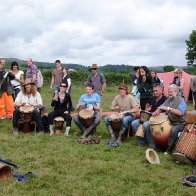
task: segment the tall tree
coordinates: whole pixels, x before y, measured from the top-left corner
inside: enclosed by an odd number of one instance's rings
[[[187,60],[187,64],[189,65],[193,65],[196,66],[196,30],[192,30],[192,32],[189,36],[189,40],[186,40],[187,50],[187,52],[185,56]]]

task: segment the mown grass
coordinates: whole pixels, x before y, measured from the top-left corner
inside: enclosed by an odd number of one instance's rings
[[[195,189],[182,186],[181,179],[187,175],[191,175],[193,169],[191,165],[176,164],[171,155],[166,156],[160,153],[161,165],[151,165],[145,159],[145,148],[138,147],[136,139],[131,137],[125,141],[123,146],[119,148],[111,148],[106,145],[108,138],[108,134],[103,121],[98,127],[97,134],[101,139],[100,145],[83,145],[77,143],[78,133],[78,129],[73,122],[70,136],[66,137],[63,135],[50,137],[49,135],[37,135],[33,133],[29,134],[22,134],[17,138],[12,135],[12,126],[10,120],[0,120],[0,156],[20,166],[19,173],[24,173],[28,171],[34,171],[37,176],[27,182],[23,183],[17,181],[13,178],[5,181],[0,181],[0,195],[92,195],[195,195]],[[113,98],[118,92],[117,88],[113,87],[108,87],[104,97],[104,102],[103,106],[105,111],[108,111]],[[44,103],[47,109],[51,111],[50,104],[52,93],[47,86],[42,92]],[[80,95],[84,93],[84,87],[75,86],[73,92],[73,103],[76,104]],[[192,109],[191,104],[188,109]]]

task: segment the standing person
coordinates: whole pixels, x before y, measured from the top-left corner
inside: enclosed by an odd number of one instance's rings
[[[194,108],[196,111],[196,76],[192,78],[191,84],[191,88],[193,96],[194,104]]]
[[[140,105],[142,110],[145,110],[145,107],[148,102],[149,104],[151,97],[152,99],[153,93],[153,87],[152,78],[150,74],[149,69],[145,66],[143,66],[139,68],[139,76],[138,85],[137,83],[138,90],[140,94]]]
[[[35,85],[37,87],[37,91],[40,92],[41,92],[41,88],[38,87],[37,84],[38,83],[37,78],[38,69],[37,67],[33,62],[31,58],[28,58],[27,61],[27,66],[26,79],[30,79]]]
[[[70,114],[70,111],[72,107],[72,101],[70,95],[66,92],[67,90],[67,83],[61,82],[60,84],[60,88],[59,92],[55,93],[52,100],[51,106],[54,107],[54,111],[49,113],[48,116],[49,127],[50,131],[50,135],[53,135],[54,133],[54,129],[53,122],[55,118],[56,117],[60,116],[63,117],[66,122],[66,128],[65,135],[67,136],[69,135],[69,131],[71,127],[71,124],[72,118]]]
[[[71,92],[71,80],[70,76],[68,72],[68,70],[65,66],[62,70],[63,73],[62,82],[67,83],[67,86],[66,93],[68,93],[70,96]]]
[[[5,70],[4,68],[5,64],[5,60],[1,59],[0,60],[0,119],[12,118],[13,116],[14,107],[13,96],[14,92],[13,88],[11,84],[11,79],[12,81],[15,77],[12,73]]]
[[[117,139],[115,138],[115,134],[113,129],[110,124],[109,117],[105,117],[104,121],[111,136],[111,138],[108,144],[113,147],[121,146],[122,138],[127,130],[129,125],[135,118],[134,112],[135,113],[139,112],[139,108],[137,103],[134,97],[133,96],[128,94],[128,86],[125,84],[120,84],[118,90],[119,88],[119,95],[116,96],[112,102],[111,109],[112,110],[114,111],[115,110],[119,111],[120,116],[122,116],[123,117],[121,125],[121,130],[120,128],[119,134]]]
[[[94,92],[100,94],[98,95],[102,96],[105,90],[106,86],[106,80],[103,74],[98,72],[98,65],[96,64],[92,64],[91,71],[92,69],[92,73],[88,76],[87,82],[89,83],[92,83],[94,87]]]
[[[13,123],[13,133],[14,135],[18,135],[19,133],[19,126],[18,121],[21,117],[19,108],[22,106],[33,106],[34,108],[32,115],[32,120],[36,121],[37,125],[37,130],[40,134],[44,133],[43,130],[44,130],[43,125],[41,119],[40,113],[38,109],[39,108],[43,106],[42,99],[40,93],[38,92],[34,82],[33,83],[30,79],[26,79],[23,85],[23,87],[22,89],[17,96],[15,101],[15,105],[16,109],[14,110]]]
[[[184,85],[185,81],[183,77],[182,76],[182,69],[177,69],[176,72],[176,77],[173,84],[177,85],[179,88],[179,95],[184,98]]]
[[[99,114],[101,107],[100,108],[101,101],[100,96],[96,93],[94,92],[94,88],[93,84],[89,83],[87,83],[86,86],[86,94],[83,94],[80,98],[78,103],[76,107],[76,111],[77,110],[83,109],[94,110],[95,116],[94,115],[94,120],[91,126],[87,128],[83,125],[79,117],[79,115],[75,116],[74,121],[76,124],[80,129],[83,133],[83,134],[81,137],[81,139],[87,139],[93,135],[94,134],[94,130],[96,130],[96,128],[99,124],[101,119]]]
[[[137,66],[133,68],[134,72],[134,74],[132,76],[132,85],[133,83],[132,93],[138,103],[140,99],[140,96],[137,85],[139,76],[139,66]]]
[[[20,91],[21,87],[21,84],[25,83],[24,82],[24,73],[23,71],[19,69],[19,66],[17,62],[15,61],[14,60],[11,64],[11,70],[12,74],[16,77],[15,78],[14,80],[11,80],[11,83],[14,89],[14,99],[16,99],[17,95]]]
[[[145,111],[152,113],[155,112],[158,107],[164,103],[167,98],[163,93],[163,85],[161,84],[155,84],[153,87],[153,93],[154,95],[150,101],[150,103],[147,103],[145,109]],[[149,121],[145,121],[144,123],[143,121],[143,126],[145,133],[144,138],[140,137],[137,137],[138,141],[138,145],[141,146],[145,146],[145,144],[149,145],[151,148],[155,148],[155,145],[152,139],[151,134],[150,122]],[[135,134],[140,125],[142,123],[140,119],[137,119],[133,121],[132,124],[133,132],[134,130]]]
[[[50,88],[54,90],[56,92],[60,91],[59,90],[60,83],[62,82],[63,73],[62,71],[61,62],[60,60],[56,60],[55,63],[56,68],[52,71],[52,77],[51,84]]]
[[[159,115],[160,111],[165,111],[168,116],[170,122],[172,126],[171,133],[170,137],[169,137],[167,149],[165,153],[165,154],[172,153],[173,149],[174,151],[175,144],[178,138],[178,133],[183,131],[186,124],[185,118],[187,107],[187,105],[185,101],[182,97],[178,96],[179,92],[179,87],[174,84],[171,84],[168,88],[168,97],[166,101],[160,106],[157,109],[153,114],[153,116]]]
[[[154,71],[152,69],[150,73],[151,75],[153,84],[160,84],[161,82],[157,75],[158,74]]]

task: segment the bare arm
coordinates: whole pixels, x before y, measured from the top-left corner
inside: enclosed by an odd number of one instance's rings
[[[54,76],[52,76],[50,88],[52,89],[54,84]]]

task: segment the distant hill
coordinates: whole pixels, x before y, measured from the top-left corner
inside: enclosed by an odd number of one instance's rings
[[[122,65],[107,64],[107,65],[99,67],[100,72],[121,72],[128,73],[133,71],[133,65],[129,65],[121,64]],[[73,63],[66,64],[62,63],[62,67],[66,67],[69,69],[85,71],[90,71],[90,66],[87,66],[89,67],[79,64],[71,64]],[[46,62],[42,62],[34,61],[35,64],[41,69],[51,69],[55,68],[55,63]],[[6,65],[8,66],[10,65],[12,61],[14,61],[18,62],[19,65],[25,68],[26,66],[26,62],[25,60],[21,60],[16,58],[4,58],[6,61]],[[148,67],[149,69],[160,73],[160,72],[164,72],[164,66],[160,66],[156,65],[158,66]],[[182,68],[185,70],[186,70],[190,68],[185,67]],[[176,68],[175,66],[174,68]]]

